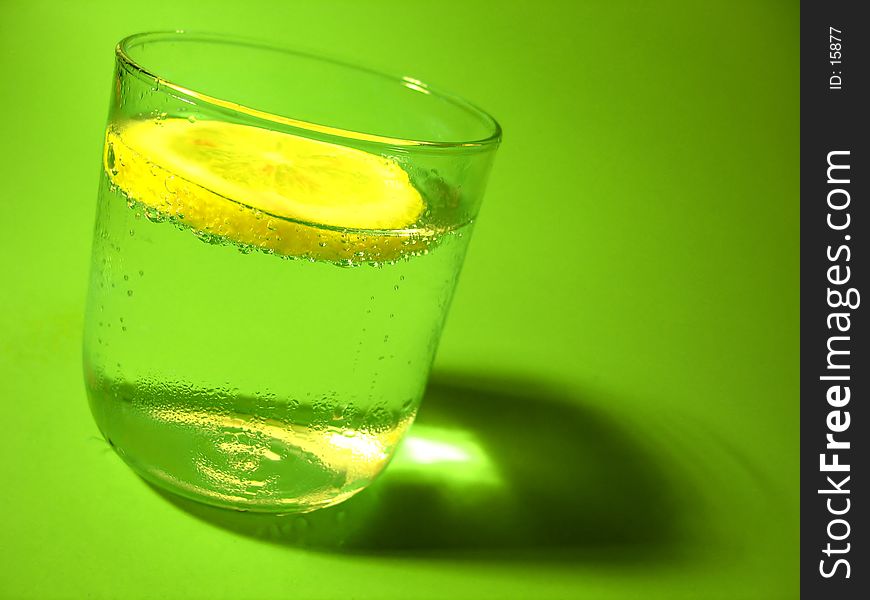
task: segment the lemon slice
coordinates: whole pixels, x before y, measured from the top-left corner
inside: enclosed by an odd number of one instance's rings
[[[104,162],[107,175],[128,197],[200,231],[287,256],[340,261],[387,261],[421,250],[433,233],[413,227],[426,205],[404,169],[393,160],[356,149],[264,129],[225,122],[170,119],[130,121],[107,129]]]

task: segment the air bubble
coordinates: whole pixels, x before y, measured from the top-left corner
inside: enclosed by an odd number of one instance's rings
[[[115,167],[115,154],[113,145],[110,141],[107,145],[107,159],[106,157],[107,165],[112,175],[117,175],[118,171]]]

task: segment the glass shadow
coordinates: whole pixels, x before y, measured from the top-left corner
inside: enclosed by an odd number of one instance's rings
[[[435,374],[430,381],[420,414],[390,467],[369,489],[337,506],[302,515],[277,515],[235,512],[204,505],[152,488],[181,510],[214,525],[270,542],[325,551],[409,556],[517,559],[540,556],[609,561],[665,559],[679,551],[687,499],[685,482],[674,481],[674,469],[659,462],[624,428],[581,399],[568,397],[536,381],[452,374]]]

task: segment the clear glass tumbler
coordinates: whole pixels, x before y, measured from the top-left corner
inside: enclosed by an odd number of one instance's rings
[[[139,475],[162,488],[208,504],[244,510],[285,512],[306,511],[338,503],[364,488],[384,469],[415,416],[501,133],[493,118],[463,100],[408,77],[391,77],[336,61],[238,39],[186,33],[146,33],[127,38],[117,45],[114,84],[103,157],[84,339],[84,374],[92,413],[104,437]]]

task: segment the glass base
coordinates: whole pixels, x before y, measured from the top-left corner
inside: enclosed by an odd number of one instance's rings
[[[193,501],[219,508],[233,510],[239,512],[250,512],[280,514],[301,514],[340,504],[363,490],[366,486],[361,486],[351,490],[345,490],[335,494],[330,494],[319,491],[297,497],[267,498],[246,497],[180,480],[161,470],[143,467],[126,457],[123,451],[109,441],[118,456],[139,476],[149,484],[162,490]]]

